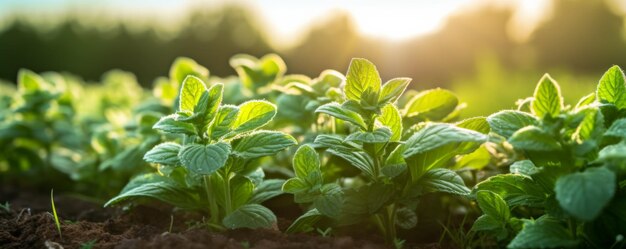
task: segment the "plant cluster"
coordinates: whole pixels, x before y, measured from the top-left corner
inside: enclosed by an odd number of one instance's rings
[[[156,79],[151,92],[141,89],[131,73],[113,70],[104,76],[101,85],[86,85],[78,78],[63,74],[20,71],[16,88],[1,85],[0,102],[0,180],[11,182],[28,178],[29,186],[87,193],[96,198],[109,199],[104,206],[150,204],[157,200],[176,208],[199,213],[206,218],[198,223],[216,231],[240,228],[276,228],[277,219],[267,202],[284,202],[302,209],[302,214],[287,228],[286,233],[317,232],[325,236],[352,230],[377,229],[388,244],[402,246],[408,234],[418,233],[420,217],[434,213],[436,218],[463,219],[460,224],[448,222],[443,229],[458,245],[489,245],[512,248],[572,248],[576,247],[613,248],[626,245],[622,238],[626,233],[626,159],[626,84],[622,70],[615,65],[600,80],[596,92],[585,96],[574,106],[564,104],[559,85],[547,75],[540,80],[532,97],[519,101],[517,110],[503,110],[487,117],[459,118],[465,105],[450,91],[439,88],[421,91],[409,90],[410,78],[395,78],[383,83],[374,64],[364,59],[353,59],[345,75],[333,70],[325,70],[316,77],[288,74],[282,58],[272,54],[259,58],[239,54],[229,61],[238,75],[224,78],[210,76],[209,70],[188,58],[179,58],[173,63],[168,76]]]

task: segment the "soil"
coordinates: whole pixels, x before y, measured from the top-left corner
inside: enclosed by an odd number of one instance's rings
[[[7,249],[30,248],[117,248],[121,249],[132,248],[260,248],[365,248],[372,249],[389,247],[382,243],[379,237],[357,236],[336,236],[325,237],[314,234],[289,234],[281,233],[291,224],[290,220],[280,217],[276,229],[239,229],[221,233],[211,232],[203,227],[194,226],[193,221],[203,220],[201,216],[182,212],[172,215],[167,207],[157,206],[141,206],[126,211],[116,208],[103,208],[98,204],[73,196],[55,194],[55,205],[61,220],[62,239],[57,231],[51,210],[49,194],[40,194],[12,189],[8,187],[3,187],[0,191],[0,203],[10,202],[10,211],[0,210],[0,248]],[[406,245],[405,248],[422,248],[433,249],[440,248],[437,243],[432,244]]]

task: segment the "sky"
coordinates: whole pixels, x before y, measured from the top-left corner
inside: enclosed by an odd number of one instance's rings
[[[456,13],[478,7],[488,3],[494,3],[505,6],[510,5],[516,8],[512,29],[520,32],[513,35],[522,39],[531,32],[533,27],[542,20],[549,9],[549,0],[385,0],[299,0],[295,1],[281,0],[181,0],[177,1],[159,0],[119,0],[97,1],[71,0],[1,0],[0,5],[0,18],[7,17],[14,13],[28,13],[43,17],[56,15],[69,10],[78,13],[86,13],[91,16],[104,16],[120,20],[137,19],[158,22],[166,28],[173,28],[184,19],[185,15],[191,9],[205,7],[211,8],[226,3],[238,2],[250,5],[270,32],[270,37],[279,45],[289,45],[296,42],[302,36],[309,26],[324,20],[336,11],[348,12],[352,15],[359,31],[367,36],[397,41],[401,41],[409,38],[434,32],[444,24],[446,17]],[[619,3],[626,9],[626,1],[614,0]]]

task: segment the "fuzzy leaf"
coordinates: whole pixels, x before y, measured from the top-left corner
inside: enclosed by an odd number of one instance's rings
[[[490,191],[478,191],[476,195],[477,201],[481,210],[486,214],[494,218],[500,222],[507,222],[510,218],[510,211],[508,206],[504,200],[497,194]]]
[[[410,117],[420,116],[427,120],[441,120],[453,112],[459,103],[458,98],[451,92],[444,89],[438,88],[421,92],[412,98],[408,103],[405,110],[405,116]]]
[[[312,209],[307,212],[298,218],[289,226],[285,232],[289,234],[298,233],[302,233],[311,231],[314,229],[314,225],[324,216],[316,209]]]
[[[605,206],[610,202],[615,193],[616,183],[616,177],[613,172],[605,168],[590,168],[585,171],[563,176],[558,179],[555,186],[556,198],[562,208],[577,218],[584,221],[590,221],[597,217]]]
[[[570,248],[574,247],[579,243],[572,236],[566,228],[553,219],[542,217],[535,221],[526,221],[522,229],[512,241],[508,244],[507,248],[511,249],[534,248]]]
[[[386,127],[376,129],[372,132],[366,132],[358,131],[360,132],[355,132],[346,137],[344,141],[348,141],[364,143],[385,143],[389,142],[392,135],[391,130]]]
[[[443,169],[434,169],[427,172],[423,176],[420,181],[420,185],[424,187],[426,192],[442,192],[464,196],[470,194],[470,189],[466,187],[466,186],[462,178],[455,172],[451,170],[447,169]]]
[[[552,151],[559,150],[561,146],[558,141],[554,139],[551,135],[545,132],[539,128],[534,126],[528,126],[517,131],[509,138],[508,142],[512,144],[516,150],[517,149],[535,151]]]
[[[233,129],[232,134],[237,135],[246,132],[254,130],[263,126],[270,122],[276,114],[276,106],[268,101],[259,100],[255,100],[246,102],[240,105],[237,117],[234,121],[232,125]]]
[[[350,63],[346,77],[346,84],[344,90],[347,99],[353,100],[359,102],[362,98],[362,94],[368,89],[373,92],[379,92],[381,85],[381,80],[379,76],[378,72],[374,64],[369,61],[365,59],[358,58],[354,58]]]
[[[377,121],[391,130],[391,135],[390,142],[396,142],[401,139],[403,129],[402,124],[402,118],[398,109],[392,104],[388,104],[383,107],[381,111],[381,115],[377,117]]]
[[[207,175],[211,174],[224,166],[231,150],[230,145],[223,143],[217,143],[215,144],[203,145],[197,144],[187,145],[181,149],[179,155],[182,165],[186,167],[189,170],[197,174],[203,175]]]
[[[167,143],[162,143],[156,146],[146,153],[143,158],[146,162],[153,163],[168,165],[176,165],[181,163],[178,157],[178,154],[181,148],[180,144],[169,142],[165,142]]]
[[[190,75],[185,78],[182,85],[180,92],[180,96],[179,111],[184,112],[193,113],[196,106],[202,96],[207,90],[203,82],[200,78]]]
[[[624,76],[623,72],[619,66],[613,66],[603,75],[599,82],[597,90],[597,98],[602,102],[606,102],[611,103],[621,109],[626,108],[626,88]]]
[[[293,165],[294,171],[296,176],[300,178],[304,178],[312,172],[320,170],[320,164],[319,157],[317,153],[310,145],[304,145],[299,148],[294,155],[293,160]]]
[[[531,108],[533,112],[537,117],[542,118],[547,115],[549,115],[552,117],[556,117],[560,112],[563,108],[563,100],[560,89],[558,85],[550,76],[546,74],[542,78],[535,89],[534,98],[531,104]]]
[[[382,87],[378,102],[380,106],[380,104],[389,103],[393,103],[400,97],[407,87],[412,80],[409,78],[394,78],[385,83]]]
[[[508,138],[512,135],[517,131],[527,126],[534,125],[538,125],[538,120],[533,116],[527,113],[518,111],[510,110],[506,110],[490,115],[487,120],[493,132]]]
[[[245,159],[252,159],[264,156],[274,155],[279,152],[291,146],[295,145],[298,142],[291,136],[282,132],[276,131],[259,131],[237,140],[232,144],[236,144],[233,149],[233,153]]]
[[[223,219],[223,225],[230,229],[243,228],[248,228],[252,229],[261,228],[269,228],[276,224],[276,216],[272,212],[272,211],[258,204],[248,204],[243,206],[242,206],[237,209]]]
[[[178,114],[173,114],[164,117],[159,120],[155,125],[154,123],[153,129],[159,130],[165,132],[165,133],[178,134],[197,135],[196,130],[193,124],[188,123],[177,120]]]
[[[358,126],[360,129],[365,130],[367,129],[366,125],[364,122],[362,117],[357,113],[353,111],[348,110],[344,108],[336,102],[332,102],[319,107],[314,111],[317,113],[324,113],[334,117],[351,123]]]

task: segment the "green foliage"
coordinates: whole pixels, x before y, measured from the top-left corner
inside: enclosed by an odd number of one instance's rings
[[[616,228],[610,223],[602,223],[605,215],[612,212],[624,190],[617,183],[624,180],[625,169],[622,162],[623,134],[621,129],[626,112],[621,105],[621,96],[625,89],[623,72],[617,67],[611,67],[601,79],[596,93],[584,96],[574,108],[563,104],[558,84],[546,74],[538,84],[530,106],[531,113],[516,111],[502,111],[487,118],[495,136],[500,136],[524,157],[510,165],[510,173],[493,176],[477,185],[474,192],[485,215],[475,222],[476,229],[488,231],[503,242],[509,241],[508,248],[554,248],[573,247],[582,243],[588,246],[610,247],[614,241],[600,240],[596,238],[619,235],[624,231]],[[504,220],[524,223],[503,229],[495,224],[490,216],[495,218],[480,200],[480,194],[489,191],[506,202],[513,217]],[[617,222],[626,222],[622,216]],[[520,209],[525,211],[513,212]]]
[[[181,208],[210,211],[210,227],[235,229],[245,227],[249,228],[270,227],[275,224],[276,218],[272,211],[258,204],[279,194],[272,190],[283,181],[263,183],[263,171],[254,161],[265,156],[269,156],[296,144],[296,139],[282,132],[258,130],[272,120],[276,113],[276,107],[267,101],[257,100],[245,102],[238,106],[221,105],[223,97],[223,85],[218,83],[207,88],[203,80],[194,76],[187,76],[181,86],[178,110],[173,114],[164,117],[154,125],[154,129],[180,137],[182,143],[176,141],[161,143],[144,154],[144,161],[156,164],[163,176],[150,174],[133,179],[118,196],[110,200],[105,206],[111,205],[127,200],[134,200],[145,197],[159,200]],[[255,187],[266,191],[255,192]]]
[[[284,182],[283,191],[293,194],[295,202],[310,206],[309,211],[295,221],[286,232],[297,232],[310,231],[321,222],[342,226],[373,222],[378,227],[388,243],[398,241],[396,228],[409,229],[417,225],[416,210],[421,196],[433,192],[441,192],[464,196],[470,193],[463,180],[456,172],[445,168],[454,165],[450,162],[457,156],[473,152],[486,140],[489,127],[484,118],[462,122],[457,125],[441,123],[415,123],[418,121],[453,119],[458,108],[458,100],[448,91],[436,89],[413,98],[402,113],[395,104],[411,80],[404,78],[392,79],[383,85],[375,66],[365,59],[353,59],[348,69],[345,86],[342,90],[345,98],[319,106],[315,112],[335,118],[330,122],[345,122],[348,126],[346,130],[335,130],[333,134],[319,134],[310,145],[302,145],[293,156],[293,168],[296,175]],[[325,150],[322,161],[316,149]],[[441,101],[442,96],[448,97]],[[359,172],[350,174],[346,172]]]

